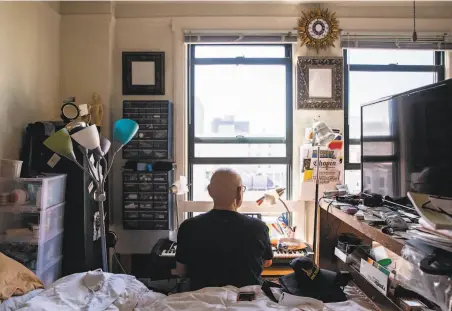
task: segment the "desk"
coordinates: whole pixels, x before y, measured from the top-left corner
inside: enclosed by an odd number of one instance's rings
[[[274,267],[269,267],[264,269],[261,275],[264,277],[277,277],[289,274],[295,271],[289,266],[276,266]]]
[[[358,236],[364,236],[371,240],[379,243],[386,248],[396,254],[400,256],[401,250],[405,244],[404,240],[393,238],[393,237],[382,232],[380,228],[375,227],[368,225],[368,224],[356,219],[355,217],[344,212],[337,208],[332,205],[328,208],[329,203],[321,202],[321,207],[326,213],[321,212],[321,216],[325,216],[325,219],[321,219],[321,226],[325,225],[332,225],[328,218],[332,215],[343,223],[352,228],[359,233]]]
[[[394,304],[393,300],[382,294],[378,291],[360,275],[358,271],[350,266],[342,263],[335,257],[334,252],[338,236],[343,233],[352,233],[363,240],[363,243],[371,244],[373,240],[399,256],[404,245],[404,241],[400,239],[396,239],[389,235],[384,234],[379,227],[373,227],[340,210],[332,205],[328,208],[329,203],[323,202],[320,209],[320,229],[319,239],[320,243],[319,252],[319,264],[321,268],[327,269],[335,271],[339,268],[351,272],[355,282],[364,293],[373,300],[376,305],[382,310],[395,310],[399,311],[402,310]]]

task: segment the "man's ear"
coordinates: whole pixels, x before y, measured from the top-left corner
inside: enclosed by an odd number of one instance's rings
[[[243,200],[243,196],[244,192],[243,192],[241,187],[238,187],[237,190],[237,196],[236,196],[238,201],[240,201],[240,204]]]
[[[210,183],[207,187],[207,188],[209,195],[209,196],[213,196],[211,194]]]

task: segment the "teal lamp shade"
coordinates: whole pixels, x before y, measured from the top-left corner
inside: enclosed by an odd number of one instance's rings
[[[67,129],[63,128],[53,134],[42,143],[48,148],[54,152],[63,156],[73,161],[76,161],[75,155],[73,150],[73,146],[70,135]]]
[[[139,128],[138,124],[134,121],[129,119],[121,119],[116,121],[114,125],[113,138],[116,142],[117,141],[123,145],[127,144],[135,135],[137,132]]]
[[[77,132],[72,134],[71,137],[79,144],[85,148],[89,150],[93,150],[100,147],[100,137],[96,125],[91,125]]]

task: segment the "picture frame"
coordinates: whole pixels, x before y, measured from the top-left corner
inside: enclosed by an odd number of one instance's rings
[[[165,52],[122,52],[122,75],[123,95],[165,95]]]
[[[343,57],[321,57],[299,56],[297,63],[297,109],[328,110],[338,110],[343,109]]]

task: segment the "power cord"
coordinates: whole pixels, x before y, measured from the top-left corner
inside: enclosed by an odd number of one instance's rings
[[[120,267],[122,271],[124,274],[128,274],[123,267],[120,262],[118,257],[117,256],[116,250],[113,246],[112,251],[113,249],[113,256],[116,260],[116,261]]]

